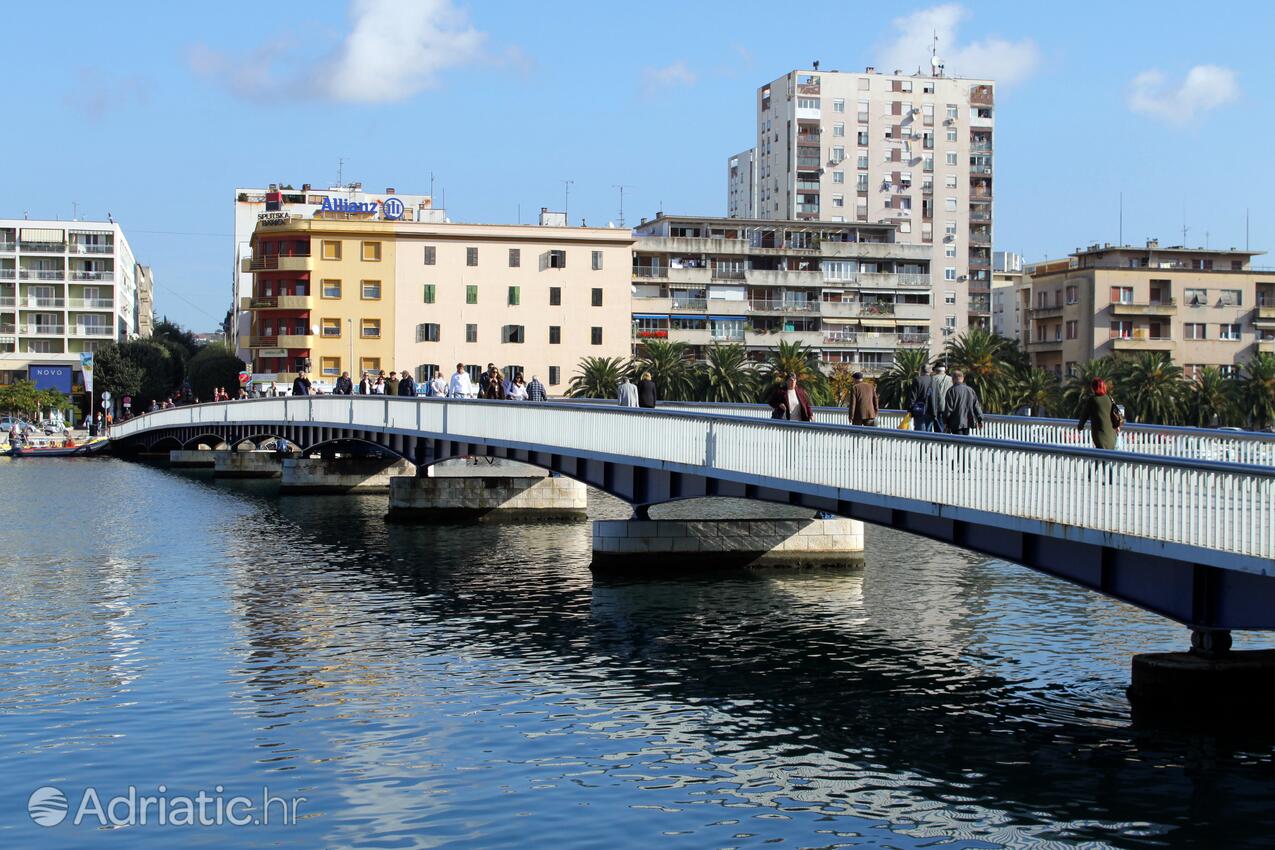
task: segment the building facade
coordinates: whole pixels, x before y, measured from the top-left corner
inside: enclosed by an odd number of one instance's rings
[[[136,260],[121,227],[116,222],[0,220],[0,383],[31,378],[41,388],[54,388],[69,394],[81,390],[80,353],[91,352],[112,341],[123,341],[138,335]]]
[[[689,343],[694,356],[702,358],[712,342],[744,344],[751,358],[760,361],[782,340],[802,342],[816,351],[827,366],[842,363],[875,375],[890,367],[898,347],[923,347],[931,344],[933,312],[929,247],[900,243],[895,224],[662,216],[643,222],[634,230],[632,319],[635,350],[647,339],[665,339]]]
[[[251,317],[244,303],[254,292],[253,271],[245,271],[244,260],[251,258],[251,239],[259,220],[292,215],[310,219],[317,211],[330,216],[343,216],[354,219],[380,219],[385,217],[385,201],[392,197],[391,210],[392,220],[423,221],[444,221],[446,212],[435,207],[430,195],[398,194],[394,188],[388,188],[382,193],[365,192],[360,182],[320,189],[304,183],[299,190],[288,184],[272,184],[264,188],[235,188],[234,237],[235,255],[232,282],[232,314],[228,331],[231,343],[241,358],[247,361],[252,354],[247,343]]]
[[[992,331],[1001,336],[1018,341],[1021,345],[1024,341],[1025,320],[1030,304],[1030,282],[1021,269],[1020,263],[1018,270],[1010,270],[992,269]]]
[[[861,73],[795,70],[757,89],[756,134],[757,218],[869,223],[886,222],[896,225],[897,241],[927,247],[938,300],[935,313],[939,328],[931,345],[941,347],[944,338],[972,326],[990,328],[991,256],[993,217],[994,82],[947,77],[936,60],[933,75],[881,73],[870,67]]]
[[[328,386],[344,371],[412,371],[419,382],[429,380],[437,370],[449,375],[462,362],[474,377],[491,361],[507,372],[539,377],[551,394],[562,394],[582,356],[627,356],[630,343],[629,290],[632,236],[628,230],[527,225],[486,225],[326,218],[322,212],[308,219],[298,217],[260,222],[251,243],[255,290],[248,303],[253,371],[263,381],[290,382],[299,368],[307,368],[320,387]]]
[[[751,219],[757,217],[758,188],[757,183],[757,166],[754,147],[731,156],[728,161],[728,194],[727,217]]]
[[[135,277],[137,290],[136,307],[136,331],[139,337],[150,337],[154,328],[154,280],[152,267],[138,263],[136,267]]]
[[[1030,298],[1028,350],[1035,365],[1065,377],[1086,361],[1106,356],[1150,351],[1166,353],[1192,377],[1206,366],[1216,366],[1226,373],[1235,373],[1258,352],[1275,352],[1275,271],[1254,271],[1250,260],[1261,252],[1160,246],[1156,240],[1149,240],[1144,247],[1095,245],[1061,260],[1027,266]]]

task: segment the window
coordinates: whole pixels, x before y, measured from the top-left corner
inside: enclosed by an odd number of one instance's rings
[[[466,329],[465,334],[467,343],[476,343],[478,335],[477,330],[477,324],[471,324],[466,324]]]
[[[861,192],[868,191],[868,187],[869,175],[865,173],[866,174],[857,174],[856,185],[856,190]]]
[[[832,162],[837,163],[842,162],[845,158],[845,148],[840,146],[833,146],[831,157]]]
[[[502,343],[508,343],[519,344],[525,342],[525,327],[521,325],[507,325],[502,328]]]
[[[1068,285],[1065,291],[1066,304],[1070,305],[1078,303],[1078,286],[1074,285]]]
[[[956,304],[956,291],[949,290],[944,293],[944,300],[946,304]]]
[[[866,77],[861,77],[857,79],[858,85],[858,90],[862,91],[866,91],[870,89],[870,79]]]
[[[843,171],[834,171],[833,174],[833,184],[843,184],[845,181],[845,175]]]
[[[478,247],[466,247],[466,263],[468,267],[478,267]]]
[[[429,265],[431,266],[436,264],[436,246],[426,245],[423,250],[424,256],[424,265]]]
[[[818,110],[820,107],[820,98],[802,97],[797,98],[797,105],[798,109],[809,109]]]
[[[381,287],[381,282],[376,280],[363,280],[361,283],[361,298],[364,300],[380,300],[382,296]]]
[[[591,293],[591,302],[592,306],[597,307],[603,306],[603,290],[600,288],[592,288]]]
[[[944,272],[944,280],[954,281],[957,277],[956,272],[957,271],[955,267],[945,267]]]
[[[340,280],[332,279],[325,279],[321,281],[321,297],[325,299],[341,299],[341,290],[342,284]]]
[[[362,260],[369,261],[379,262],[382,256],[381,249],[381,242],[377,241],[364,241],[362,244]]]
[[[947,220],[944,225],[945,235],[955,237],[957,230],[957,226],[955,220]]]
[[[599,250],[595,250],[591,252],[591,268],[594,270],[603,270],[603,252]]]
[[[956,120],[959,115],[959,107],[955,104],[948,104],[946,107],[946,119],[951,120]]]
[[[341,242],[334,240],[322,240],[321,257],[325,260],[340,260],[342,257]]]
[[[869,158],[867,153],[861,153],[857,156],[856,167],[860,169],[869,169]]]
[[[1207,305],[1207,289],[1199,289],[1187,288],[1184,293],[1185,303],[1190,306],[1203,306]]]
[[[1077,338],[1078,330],[1078,320],[1069,320],[1065,322],[1065,337],[1069,340],[1073,340]]]
[[[833,195],[832,197],[833,207],[844,207],[844,195]]]
[[[1188,340],[1203,340],[1207,338],[1206,331],[1206,324],[1202,323],[1184,323],[1184,337]]]
[[[1111,287],[1110,295],[1112,304],[1133,304],[1133,287]]]
[[[510,306],[518,306],[520,303],[520,286],[508,286],[507,303]]]
[[[867,128],[860,128],[857,132],[857,138],[856,136],[857,145],[861,147],[867,147],[869,144],[869,132]]]
[[[339,338],[341,335],[341,318],[323,318],[321,321],[321,335],[325,338]]]
[[[561,287],[550,287],[549,294],[549,300],[550,306],[561,306]]]
[[[955,258],[957,254],[957,248],[955,243],[947,243],[944,247],[944,256],[950,258]]]
[[[844,113],[845,109],[845,99],[833,99],[833,111],[837,113]]]
[[[364,338],[380,338],[381,334],[381,324],[380,319],[361,319],[361,336]]]
[[[1134,323],[1130,320],[1124,321],[1114,321],[1110,322],[1110,330],[1109,335],[1111,339],[1132,339],[1134,330]]]
[[[949,128],[946,132],[946,141],[951,142],[957,142],[957,129]]]
[[[520,267],[520,249],[514,248],[508,249],[508,266],[511,268],[516,268]]]
[[[1234,364],[1224,364],[1218,366],[1219,371],[1224,378],[1232,379],[1239,377],[1239,366]]]
[[[320,371],[322,376],[327,377],[338,377],[341,371],[340,364],[340,359],[337,357],[323,357],[320,362],[321,366]]]
[[[833,137],[845,137],[845,127],[844,123],[835,123],[833,129]]]
[[[945,210],[950,211],[955,211],[957,208],[957,198],[953,197],[946,197],[945,200]]]
[[[945,178],[945,187],[949,189],[957,189],[957,177],[954,175],[947,175]]]
[[[1219,306],[1242,306],[1242,291],[1237,289],[1224,289],[1219,292],[1220,297]]]
[[[1219,340],[1238,341],[1241,337],[1241,325],[1237,323],[1224,323],[1219,326]]]
[[[957,166],[957,153],[954,151],[949,151],[945,153],[946,166]]]
[[[555,386],[560,384],[560,367],[556,366],[549,366],[549,386]]]
[[[417,384],[423,384],[427,383],[440,373],[441,367],[436,364],[421,364],[415,368],[415,380]]]
[[[956,329],[956,315],[950,315],[945,317],[944,322],[944,327],[951,329]]]
[[[597,346],[602,345],[603,339],[603,329],[599,326],[593,326],[591,329],[591,344]]]
[[[478,285],[466,285],[466,304],[473,305],[478,303]]]
[[[436,301],[436,288],[434,284],[423,284],[423,303],[430,304],[434,304]]]
[[[565,250],[550,250],[543,256],[545,267],[550,268],[562,269],[566,267],[566,254]]]
[[[436,323],[421,323],[416,326],[416,342],[438,342],[440,338],[440,325]]]

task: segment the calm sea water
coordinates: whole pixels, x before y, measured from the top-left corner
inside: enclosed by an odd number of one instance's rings
[[[1271,846],[1275,829],[1275,747],[1269,742],[1134,731],[1123,693],[1133,652],[1185,647],[1186,631],[1151,616],[1016,566],[870,526],[865,567],[613,580],[592,577],[588,524],[420,528],[383,523],[386,496],[276,498],[269,484],[220,482],[111,460],[0,463],[0,847],[726,848],[733,847]],[[103,803],[133,786],[139,794],[196,795],[302,797],[296,823],[235,827],[71,824],[38,827],[28,815],[28,795],[46,785],[63,791],[73,815],[90,787]],[[596,516],[626,516],[625,507],[599,495]]]

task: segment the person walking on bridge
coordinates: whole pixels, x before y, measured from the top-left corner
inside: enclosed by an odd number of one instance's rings
[[[340,376],[335,383],[334,390],[334,394],[341,395],[351,395],[353,391],[353,385],[352,380],[348,372],[342,372]]]
[[[547,401],[547,393],[543,384],[539,381],[538,376],[533,375],[531,382],[527,387],[527,397],[529,401],[536,402],[542,402]]]
[[[398,393],[400,382],[397,372],[391,371],[385,383],[385,394],[390,395],[398,395]]]
[[[651,409],[656,408],[657,398],[657,388],[655,382],[653,381],[651,372],[647,371],[641,375],[641,379],[637,382],[636,386],[638,395],[638,406],[642,408]]]
[[[639,401],[637,388],[632,384],[627,376],[623,376],[617,388],[617,397],[619,402],[619,406],[627,408],[637,408]]]
[[[955,434],[969,435],[971,428],[981,428],[983,423],[983,411],[975,390],[964,382],[964,374],[959,371],[954,371],[951,377],[952,385],[946,395],[946,414],[945,423],[947,432]]]
[[[879,397],[876,385],[870,382],[864,381],[862,372],[856,372],[851,376],[854,382],[849,392],[849,419],[852,425],[861,426],[875,426],[879,408]]]
[[[293,396],[306,396],[310,395],[311,383],[308,378],[305,370],[300,370],[293,383],[292,392]]]
[[[945,430],[946,416],[946,398],[953,384],[952,380],[946,373],[946,368],[940,364],[934,368],[934,373],[931,379],[927,401],[926,415],[932,424],[935,431],[941,432]]]
[[[451,376],[447,392],[448,397],[455,398],[464,398],[472,396],[473,392],[472,382],[462,363],[456,363],[456,372]]]
[[[1115,407],[1111,398],[1105,380],[1095,377],[1091,382],[1091,395],[1083,404],[1077,427],[1078,431],[1083,430],[1086,423],[1090,426],[1091,435],[1095,448],[1112,450],[1116,448],[1118,433],[1124,423],[1123,418]]]
[[[813,408],[805,390],[799,386],[795,374],[789,374],[772,392],[769,402],[772,409],[772,418],[794,421],[813,421]]]
[[[444,397],[447,393],[447,381],[442,377],[441,370],[435,373],[430,383],[431,387],[431,394],[435,397]]]
[[[922,363],[919,368],[917,375],[914,377],[908,397],[907,408],[912,417],[913,423],[913,430],[929,432],[934,430],[933,421],[929,414],[928,400],[932,381],[928,364]]]
[[[399,382],[397,389],[397,394],[401,397],[416,397],[416,385],[414,379],[410,373],[405,370],[401,373],[402,377]]]
[[[486,375],[487,380],[482,393],[483,398],[494,400],[503,400],[506,396],[503,379],[498,369],[492,363]]]

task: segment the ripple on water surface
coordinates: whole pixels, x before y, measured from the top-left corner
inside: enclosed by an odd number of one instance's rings
[[[1271,744],[1133,732],[1123,694],[1130,654],[1182,646],[1180,628],[1023,568],[871,526],[862,568],[628,579],[592,578],[588,524],[466,527],[386,525],[384,497],[276,497],[269,482],[227,483],[108,461],[0,463],[5,504],[0,510],[0,776],[0,846],[487,847],[744,847],[1261,846],[1273,828]],[[224,786],[227,794],[305,796],[297,825],[220,829],[35,827],[24,812],[27,794],[45,784],[112,795],[162,784],[177,794]],[[595,516],[625,517],[625,506],[591,492]],[[690,516],[704,503],[666,507]]]

